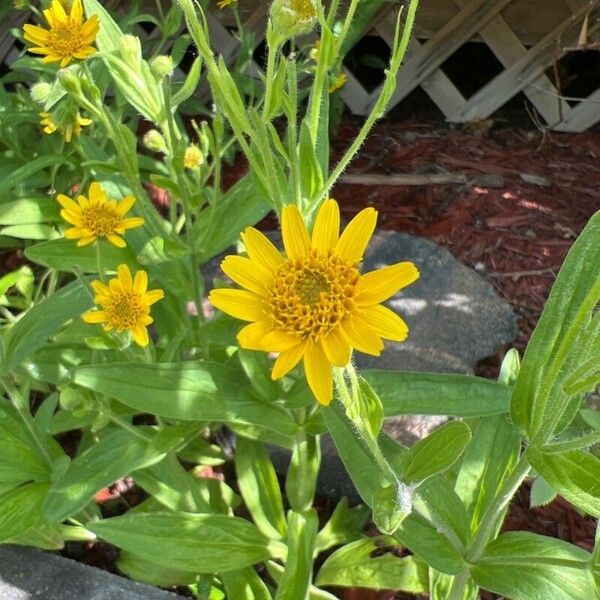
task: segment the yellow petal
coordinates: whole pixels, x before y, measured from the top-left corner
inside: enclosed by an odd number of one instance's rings
[[[335,248],[336,253],[350,262],[357,263],[361,261],[363,254],[375,228],[377,217],[377,213],[371,206],[364,209],[353,218],[343,232]]]
[[[143,295],[144,301],[149,306],[155,303],[164,298],[164,291],[161,289],[154,289],[150,290]]]
[[[145,326],[140,324],[133,328],[132,332],[134,340],[139,346],[144,347],[148,345],[149,341],[148,331]]]
[[[308,255],[310,251],[310,241],[304,221],[300,212],[295,205],[287,205],[282,209],[281,220],[283,242],[288,258],[298,258]]]
[[[123,248],[126,247],[126,242],[119,236],[115,234],[108,234],[106,237],[113,245],[119,248]]]
[[[339,208],[337,202],[332,199],[328,199],[322,205],[317,215],[312,234],[312,247],[319,252],[324,253],[334,248],[338,240],[339,234],[340,217]]]
[[[419,272],[414,264],[410,262],[401,262],[362,275],[358,282],[356,290],[357,294],[354,300],[360,306],[378,304],[389,298],[401,289],[411,284],[419,278]]]
[[[60,213],[64,220],[69,223],[78,227],[83,227],[83,220],[80,210],[79,212],[71,211],[66,209],[62,209]]]
[[[117,271],[117,277],[119,282],[125,291],[129,291],[133,289],[133,281],[131,272],[127,264],[119,264]]]
[[[83,237],[77,242],[77,246],[82,247],[86,246],[91,244],[97,240],[97,236],[93,235],[88,235],[90,236]],[[65,233],[65,237],[67,237],[66,232]]]
[[[352,316],[343,321],[340,327],[340,331],[351,346],[362,352],[373,355],[379,356],[383,348],[383,344],[380,338],[368,324],[355,313]]]
[[[70,17],[71,22],[75,24],[81,24],[83,17],[83,8],[82,10],[81,0],[74,0],[71,8]]]
[[[108,287],[100,281],[99,280],[95,280],[91,282],[91,286],[94,291],[98,294],[110,295],[110,291]]]
[[[350,345],[337,327],[321,339],[322,346],[328,361],[334,365],[340,367],[344,367],[349,363],[351,355],[352,349]]]
[[[64,237],[67,239],[78,239],[82,237],[82,231],[80,227],[73,227],[73,228],[66,229],[64,233]]]
[[[274,364],[271,374],[272,379],[275,380],[279,379],[291,371],[300,361],[304,353],[306,346],[306,340],[287,350],[280,353]]]
[[[118,204],[116,208],[117,212],[122,216],[126,214],[131,208],[135,202],[135,196],[130,195],[123,198]]]
[[[250,259],[256,263],[260,263],[266,270],[275,271],[280,266],[284,259],[281,254],[266,236],[254,228],[249,227],[240,235],[245,246]]]
[[[240,347],[246,349],[252,350],[269,351],[262,343],[264,338],[272,328],[271,324],[265,321],[257,321],[245,326],[241,329],[237,336],[237,340]]]
[[[56,19],[63,22],[67,20],[67,15],[64,9],[59,0],[52,0],[51,6],[51,10],[54,17]]]
[[[94,202],[103,203],[107,201],[107,196],[100,183],[96,182],[92,182],[89,187],[88,192],[89,199]]]
[[[23,27],[24,33],[24,38],[28,41],[32,42],[38,45],[44,45],[49,41],[50,35],[48,31],[37,26],[29,24],[25,24]]]
[[[308,384],[319,403],[326,406],[330,404],[333,396],[333,386],[332,367],[327,358],[320,342],[309,342],[304,354],[304,364],[305,372]]]
[[[380,305],[363,307],[360,311],[360,315],[377,334],[383,338],[395,341],[403,341],[407,338],[409,330],[407,324],[396,313],[384,306]]]
[[[59,203],[66,209],[79,213],[81,213],[81,207],[77,203],[67,196],[62,194],[58,194],[56,198]]]
[[[131,218],[122,219],[120,223],[121,227],[125,229],[129,229],[141,226],[145,223],[144,219],[141,217],[129,217]]]
[[[70,64],[71,60],[71,56],[63,56],[60,62],[60,67],[63,68],[67,67]],[[71,138],[70,134],[67,140],[67,136],[65,136],[65,141],[69,142]]]
[[[98,310],[92,310],[83,314],[82,317],[83,321],[87,323],[94,324],[100,323],[106,320],[106,312]]]
[[[134,279],[133,288],[137,293],[141,295],[146,293],[147,288],[148,284],[148,277],[147,272],[143,270],[139,270],[136,274]]]
[[[225,258],[221,264],[221,269],[235,282],[245,288],[262,296],[268,297],[267,287],[271,283],[273,276],[271,272],[259,264],[247,258],[240,256],[230,255]]]
[[[245,290],[224,289],[224,288],[212,290],[209,296],[209,300],[215,307],[232,316],[239,319],[249,321],[259,321],[264,319],[265,315],[263,302],[260,296]]]
[[[281,330],[272,328],[263,338],[263,347],[269,351],[280,352],[288,350],[299,343],[300,339],[298,335],[291,335]]]

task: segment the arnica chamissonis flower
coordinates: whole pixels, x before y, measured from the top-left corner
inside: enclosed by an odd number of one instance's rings
[[[214,289],[208,297],[213,305],[228,314],[251,323],[238,333],[238,344],[245,349],[279,352],[271,374],[273,379],[282,378],[303,359],[306,377],[313,394],[321,404],[328,405],[333,397],[332,365],[342,367],[348,364],[353,348],[378,357],[383,348],[382,338],[401,342],[408,336],[408,327],[400,317],[381,303],[418,278],[420,273],[412,262],[402,262],[361,275],[359,265],[375,227],[377,214],[373,208],[362,209],[339,236],[340,216],[338,204],[331,199],[324,202],[318,213],[310,237],[299,210],[293,205],[284,207],[282,214],[282,234],[286,255],[282,255],[264,235],[250,226],[241,235],[249,257],[227,256],[221,265],[222,270],[245,289]]]
[[[144,219],[140,217],[125,218],[125,214],[129,211],[135,201],[134,196],[127,196],[118,203],[114,200],[108,200],[107,195],[98,182],[92,182],[89,187],[88,194],[89,198],[83,195],[77,195],[77,202],[62,194],[57,195],[57,200],[62,206],[61,217],[74,226],[64,232],[65,239],[78,239],[77,246],[84,246],[92,243],[99,238],[106,238],[117,247],[122,248],[126,246],[124,239],[120,236],[124,235],[126,230],[143,225]]]
[[[82,319],[87,323],[96,324],[101,323],[106,331],[115,330],[119,332],[129,331],[137,344],[143,347],[147,345],[149,341],[147,326],[153,322],[150,312],[150,306],[163,298],[165,293],[161,289],[147,290],[148,282],[148,275],[144,270],[137,271],[134,278],[127,264],[120,264],[118,268],[116,278],[111,279],[107,286],[95,279],[91,284],[96,294],[94,302],[101,306],[101,310],[92,310],[82,314]]]
[[[78,111],[57,121],[50,113],[46,112],[39,113],[40,118],[40,125],[42,126],[43,132],[50,135],[57,131],[62,135],[65,142],[69,143],[72,139],[73,135],[78,136],[81,134],[82,127],[92,124],[92,119],[81,117]]]
[[[96,14],[84,21],[81,0],[75,0],[68,15],[59,0],[53,0],[49,9],[42,11],[49,26],[49,30],[30,24],[23,25],[24,39],[36,45],[28,50],[33,53],[45,55],[42,61],[47,63],[60,62],[60,67],[64,68],[72,61],[76,59],[84,59],[97,52],[92,45],[99,30],[99,20]]]
[[[223,9],[228,6],[233,4],[238,1],[236,0],[219,0],[217,3],[218,8],[222,10]]]

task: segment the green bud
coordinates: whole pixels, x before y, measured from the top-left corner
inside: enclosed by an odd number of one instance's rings
[[[151,129],[144,135],[143,139],[143,143],[146,148],[154,152],[166,153],[167,151],[165,140],[161,133],[155,129]]]
[[[38,82],[31,88],[30,93],[31,97],[33,101],[41,104],[45,104],[51,92],[52,88],[51,84],[44,82]]]
[[[130,35],[123,35],[120,41],[119,50],[122,59],[133,69],[139,69],[139,66],[142,60],[142,50],[140,41],[138,37]]]
[[[71,94],[76,95],[81,95],[81,81],[75,74],[72,70],[68,69],[60,69],[57,74],[58,79],[65,90]]]
[[[159,55],[152,59],[150,63],[150,67],[153,74],[156,78],[160,80],[164,78],[172,76],[174,67],[172,58],[167,55]]]
[[[288,39],[292,37],[310,32],[315,24],[317,19],[317,13],[314,0],[274,0],[271,5],[270,14],[274,33],[282,39]]]

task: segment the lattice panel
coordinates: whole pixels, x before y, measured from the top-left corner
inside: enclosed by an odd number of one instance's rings
[[[449,122],[469,122],[489,118],[508,101],[521,91],[526,97],[544,125],[559,131],[583,131],[600,121],[600,88],[572,107],[545,73],[564,55],[575,50],[584,20],[587,15],[591,39],[600,32],[600,0],[553,0],[553,8],[544,0],[442,0],[448,18],[438,31],[429,31],[430,38],[424,42],[412,37],[389,109],[393,108],[419,85],[440,109]],[[455,51],[472,39],[485,43],[502,65],[503,70],[467,99],[443,70],[443,64]],[[342,99],[353,113],[365,115],[370,111],[380,91],[380,87],[369,93],[351,70],[344,66],[348,80],[341,92]],[[214,49],[231,65],[239,50],[239,42],[216,16],[218,9],[213,9],[208,18]],[[0,62],[10,65],[20,54],[9,29],[20,26],[30,18],[25,12],[12,11],[0,26]],[[263,42],[269,3],[249,1],[244,12],[244,26],[255,33],[255,48]],[[393,38],[396,7],[391,3],[381,10],[372,22],[372,30],[391,46]],[[515,15],[528,11],[554,11],[550,17],[544,12],[544,24],[549,31],[533,36],[527,34],[520,22],[515,23]],[[427,11],[439,10],[434,1],[423,0],[417,19],[416,32],[420,31],[419,18],[429,22]],[[258,78],[263,74],[260,65],[252,62],[248,74]],[[199,98],[208,99],[210,92],[208,85],[204,82],[197,91]],[[117,10],[121,0],[106,0],[105,7]]]

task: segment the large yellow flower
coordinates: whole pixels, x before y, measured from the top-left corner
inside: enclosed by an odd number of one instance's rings
[[[127,331],[131,332],[136,343],[142,347],[147,345],[149,341],[148,333],[146,327],[153,322],[150,312],[150,306],[163,298],[165,293],[161,289],[147,290],[148,282],[148,277],[146,272],[142,270],[138,271],[133,278],[129,267],[125,264],[120,264],[117,271],[117,277],[110,280],[108,286],[95,279],[91,284],[96,294],[94,302],[102,307],[102,310],[92,310],[83,314],[82,318],[85,322],[94,324],[101,323],[106,331],[116,330],[120,332]]]
[[[238,344],[245,349],[280,352],[272,371],[272,378],[277,379],[285,375],[303,359],[307,382],[320,404],[328,405],[332,398],[332,365],[342,367],[348,364],[353,348],[378,357],[383,348],[382,338],[401,342],[408,336],[408,327],[400,317],[380,303],[417,279],[420,273],[412,262],[402,262],[362,275],[359,270],[359,263],[375,228],[377,213],[373,208],[366,208],[357,215],[339,236],[340,215],[337,203],[328,199],[320,208],[310,237],[300,212],[295,206],[286,206],[282,212],[282,233],[286,256],[282,255],[270,241],[256,229],[249,227],[241,235],[249,257],[227,256],[221,266],[224,272],[245,289],[214,289],[208,297],[213,305],[234,317],[251,322],[238,333]]]
[[[33,53],[45,55],[42,62],[60,62],[60,67],[64,69],[73,59],[84,59],[96,52],[93,44],[99,29],[99,20],[97,15],[93,15],[84,22],[81,0],[75,0],[68,15],[59,0],[53,0],[50,8],[43,11],[46,20],[49,26],[49,30],[30,24],[24,25],[24,39],[36,45],[28,50]]]
[[[77,196],[77,202],[62,194],[57,195],[57,201],[62,205],[61,216],[74,227],[66,230],[64,236],[68,239],[78,239],[77,246],[84,246],[92,243],[99,238],[106,238],[116,246],[121,248],[127,246],[122,237],[127,229],[133,228],[143,225],[144,219],[140,217],[124,218],[136,200],[133,196],[126,196],[117,204],[117,200],[108,200],[107,195],[99,183],[94,182],[89,185],[88,198],[83,195]]]

